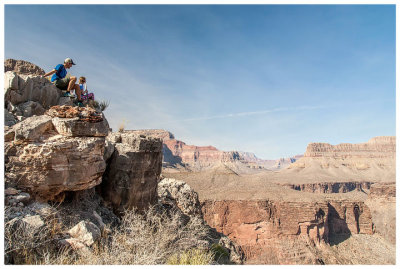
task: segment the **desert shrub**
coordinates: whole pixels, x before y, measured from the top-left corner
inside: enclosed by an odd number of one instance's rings
[[[53,240],[61,233],[61,227],[54,214],[43,219],[44,224],[43,226],[35,228],[20,219],[13,219],[5,223],[4,230],[4,239],[5,248],[4,252],[5,256],[5,264],[35,264],[40,263],[40,261],[48,252],[53,252],[56,247]]]
[[[119,225],[106,240],[85,251],[74,252],[68,251],[64,251],[53,254],[49,253],[43,261],[43,264],[111,264],[119,265],[140,264],[144,265],[155,264],[165,264],[177,253],[186,253],[178,256],[186,255],[192,258],[185,258],[185,261],[189,260],[195,262],[211,263],[213,259],[213,254],[207,252],[203,253],[193,250],[198,245],[202,243],[208,234],[208,229],[203,223],[201,219],[194,217],[187,220],[182,219],[182,215],[175,211],[167,211],[160,207],[152,207],[142,214],[132,210],[126,211]]]
[[[211,247],[211,251],[213,254],[215,262],[216,261],[218,261],[222,259],[228,259],[229,261],[229,252],[223,247],[219,244],[213,244]]]
[[[208,251],[204,249],[194,248],[195,249],[190,249],[183,252],[184,253],[176,254],[172,255],[167,261],[168,266],[169,265],[208,265],[213,263],[214,259],[214,255],[212,251]]]
[[[101,111],[102,111],[106,110],[107,106],[108,108],[110,104],[110,101],[104,101],[88,100],[87,102],[88,106],[97,110],[97,109]]]
[[[109,101],[103,101],[105,100],[99,102],[99,108],[102,112],[103,111],[108,107],[110,103]]]

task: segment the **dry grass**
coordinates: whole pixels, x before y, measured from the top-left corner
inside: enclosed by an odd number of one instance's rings
[[[175,254],[170,257],[167,262],[168,265],[208,265],[213,263],[214,259],[214,254],[212,251],[208,251],[204,249],[200,249],[196,248],[195,249],[191,249],[179,254]]]
[[[108,264],[119,265],[142,264],[142,265],[174,263],[175,264],[213,264],[213,251],[209,251],[205,248],[197,249],[204,241],[208,233],[207,227],[203,225],[202,219],[192,218],[185,221],[178,212],[173,212],[167,211],[159,207],[152,207],[142,215],[133,211],[127,211],[122,219],[119,227],[104,237],[96,244],[90,248],[79,251],[73,251],[69,249],[60,249],[56,251],[50,249],[42,248],[41,253],[28,263],[43,264],[43,265],[54,264],[83,265],[93,264],[104,265]],[[25,239],[24,244],[29,244]]]
[[[4,234],[5,238],[4,242],[5,246],[5,263],[20,264],[37,264],[47,253],[51,252],[55,249],[54,240],[56,238],[62,233],[62,228],[60,224],[57,220],[55,214],[47,216],[43,221],[46,224],[39,228],[33,228],[25,222],[20,219],[14,219],[7,222],[5,224]]]

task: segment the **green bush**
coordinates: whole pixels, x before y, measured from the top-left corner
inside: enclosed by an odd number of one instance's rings
[[[229,259],[229,253],[225,248],[218,244],[213,244],[211,248],[211,250],[213,253],[215,261],[219,261],[221,259]]]

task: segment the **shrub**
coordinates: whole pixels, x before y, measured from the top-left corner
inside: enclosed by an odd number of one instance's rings
[[[214,258],[214,254],[210,251],[203,249],[194,248],[183,252],[179,254],[175,254],[170,257],[167,262],[168,265],[208,265],[213,263]]]
[[[140,264],[144,265],[157,264],[163,264],[174,261],[174,254],[181,253],[178,256],[179,262],[192,262],[189,264],[210,264],[213,260],[213,253],[202,250],[196,250],[195,248],[204,241],[208,233],[208,229],[203,223],[201,219],[194,217],[188,220],[184,220],[179,212],[173,211],[168,211],[160,207],[152,207],[142,214],[137,213],[133,210],[126,211],[119,226],[110,235],[101,242],[86,251],[73,252],[65,250],[55,253],[48,253],[41,262],[43,264],[110,264],[119,265]]]
[[[110,102],[108,101],[100,101],[99,104],[99,108],[102,112],[103,111],[109,106]]]
[[[222,259],[228,259],[229,261],[229,252],[223,247],[219,244],[214,244],[211,246],[211,250],[213,254],[215,262],[216,261],[218,261]]]
[[[33,264],[40,263],[40,261],[47,253],[55,251],[54,238],[62,233],[61,226],[54,215],[51,215],[43,219],[45,225],[39,228],[33,228],[20,219],[13,219],[5,223],[4,235],[5,237],[5,250],[4,252],[6,260],[6,264],[12,263],[13,264]]]

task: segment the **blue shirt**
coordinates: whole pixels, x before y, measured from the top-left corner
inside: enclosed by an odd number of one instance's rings
[[[53,82],[58,79],[61,79],[66,77],[67,71],[64,66],[63,64],[61,64],[57,65],[54,69],[58,71],[57,72],[53,74],[52,79],[51,77],[51,82]]]

